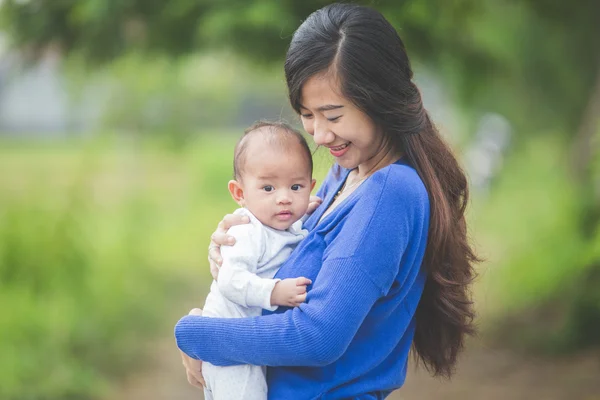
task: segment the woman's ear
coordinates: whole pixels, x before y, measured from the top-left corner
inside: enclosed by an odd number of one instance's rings
[[[234,200],[235,201],[242,207],[244,207],[244,196],[243,189],[241,185],[238,181],[234,180],[230,180],[228,183],[228,188],[231,195]]]

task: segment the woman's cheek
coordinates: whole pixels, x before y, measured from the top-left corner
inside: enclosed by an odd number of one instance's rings
[[[303,128],[310,136],[314,136],[314,131],[313,126],[311,122],[305,118],[302,118],[302,122]]]

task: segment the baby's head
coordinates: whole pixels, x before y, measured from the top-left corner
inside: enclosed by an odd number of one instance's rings
[[[283,122],[259,122],[246,130],[243,137],[236,144],[234,156],[234,179],[227,184],[232,197],[239,205],[248,209],[261,223],[275,229],[286,230],[306,213],[310,195],[315,183],[312,177],[313,164],[310,149],[303,135]]]

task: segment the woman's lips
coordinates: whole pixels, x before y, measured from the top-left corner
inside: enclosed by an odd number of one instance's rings
[[[340,146],[330,147],[329,146],[330,153],[335,157],[340,157],[344,155],[348,150],[350,145],[350,141]]]

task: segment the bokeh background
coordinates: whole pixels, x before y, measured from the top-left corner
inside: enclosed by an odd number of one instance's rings
[[[0,400],[119,399],[197,399],[202,395],[187,384],[172,337],[173,324],[191,308],[202,305],[210,283],[206,254],[209,236],[222,216],[236,207],[225,187],[232,173],[233,145],[246,126],[260,118],[283,118],[299,126],[287,103],[282,64],[292,33],[306,16],[329,2],[313,0],[223,0],[219,1],[159,0],[0,0]],[[427,106],[443,134],[454,147],[471,180],[472,200],[468,213],[472,243],[486,260],[479,267],[474,293],[479,314],[480,337],[470,341],[453,382],[436,381],[412,366],[406,386],[391,397],[397,399],[600,399],[600,22],[600,3],[596,0],[559,1],[545,0],[382,0],[358,2],[376,7],[395,25],[406,45]],[[315,156],[319,183],[333,160],[318,150]]]

